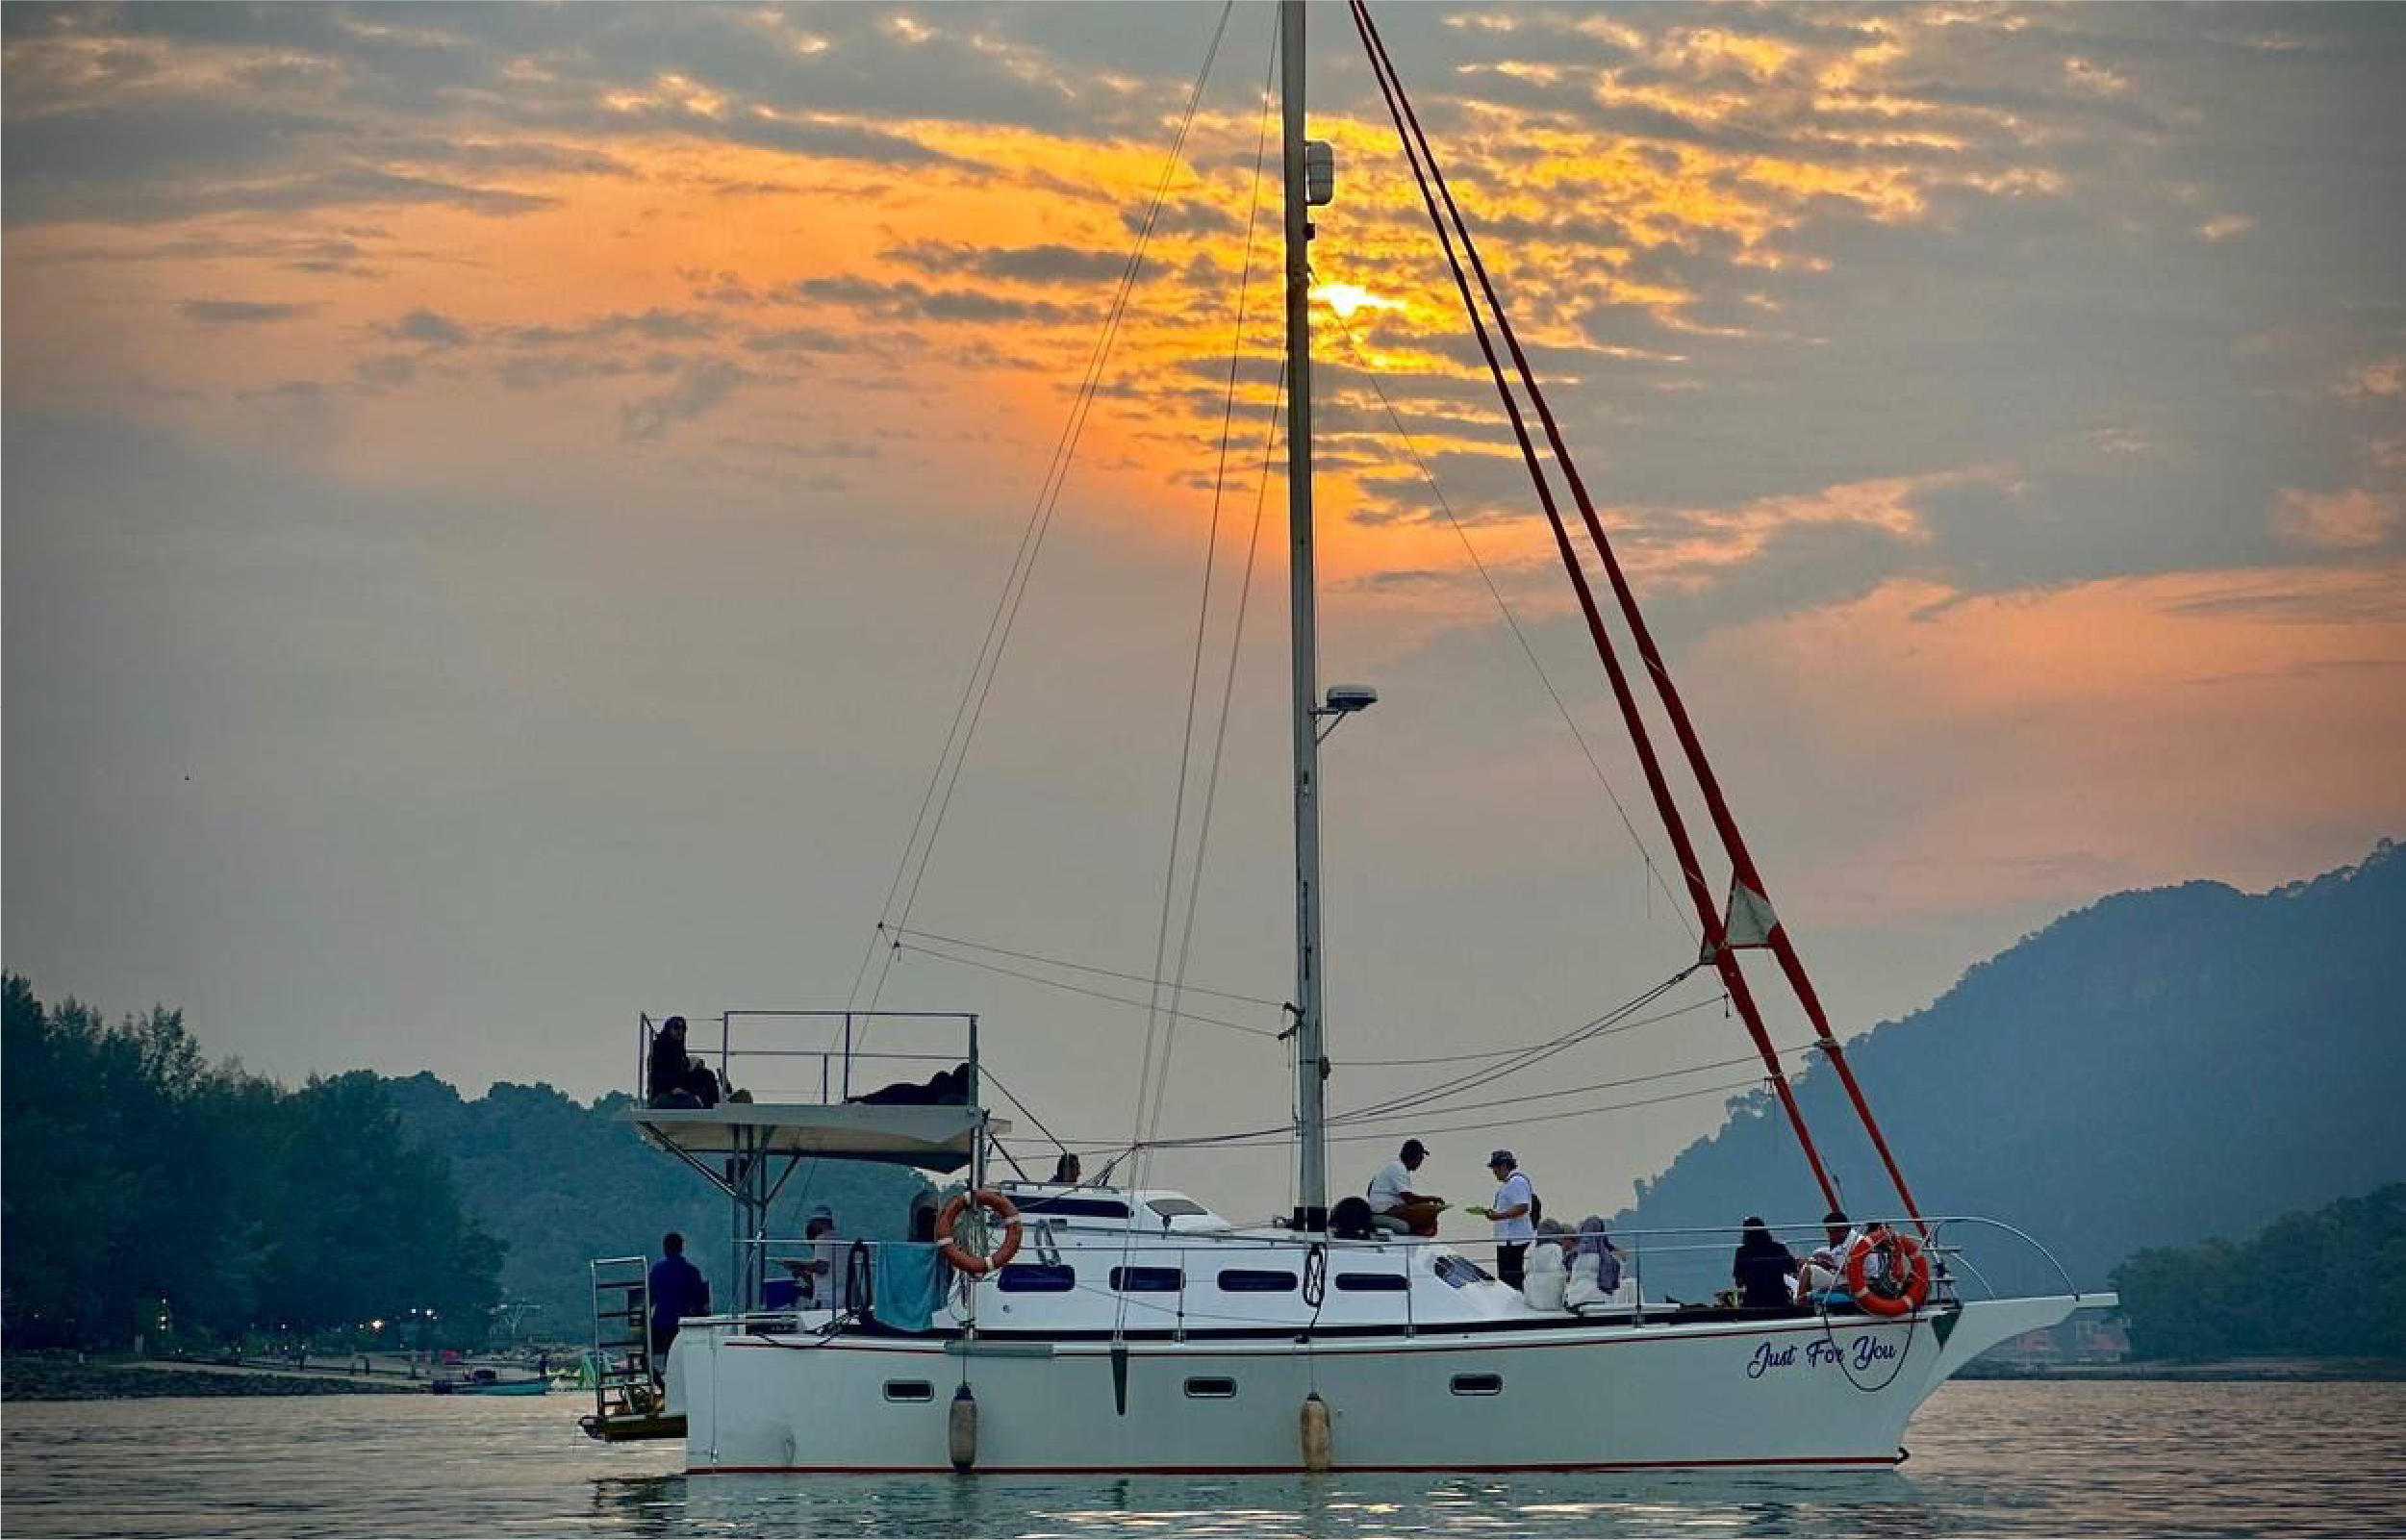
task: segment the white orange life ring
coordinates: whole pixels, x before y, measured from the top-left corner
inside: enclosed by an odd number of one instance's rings
[[[1017,1253],[1022,1243],[1022,1226],[1016,1207],[1004,1195],[989,1190],[955,1195],[944,1207],[937,1220],[935,1233],[941,1254],[957,1270],[972,1276],[982,1276],[1003,1266]],[[975,1253],[952,1239],[956,1224],[973,1201],[992,1214],[1006,1225],[1001,1245],[990,1255]]]
[[[1922,1247],[1912,1236],[1887,1229],[1876,1237],[1868,1235],[1859,1238],[1844,1261],[1845,1283],[1857,1305],[1871,1314],[1890,1317],[1903,1315],[1919,1308],[1928,1299],[1931,1277],[1930,1264]],[[1886,1251],[1888,1260],[1880,1277],[1868,1277],[1867,1262],[1876,1251]]]

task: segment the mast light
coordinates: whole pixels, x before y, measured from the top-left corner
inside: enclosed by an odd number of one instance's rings
[[[1330,204],[1333,199],[1335,165],[1332,146],[1329,141],[1311,140],[1304,144],[1305,201],[1308,206],[1318,207]]]

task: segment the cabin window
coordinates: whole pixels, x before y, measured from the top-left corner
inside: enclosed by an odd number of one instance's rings
[[[1084,1218],[1127,1220],[1130,1213],[1127,1203],[1117,1200],[1067,1197],[1028,1197],[1017,1203],[1022,1213]]]
[[[1458,1396],[1495,1396],[1501,1393],[1503,1382],[1499,1374],[1465,1374],[1454,1376],[1451,1381],[1452,1394]]]
[[[1218,1285],[1224,1293],[1282,1293],[1294,1291],[1298,1286],[1298,1276],[1292,1271],[1229,1269],[1218,1273]]]
[[[1437,1257],[1432,1265],[1434,1275],[1454,1288],[1460,1289],[1476,1282],[1490,1281],[1490,1275],[1470,1260],[1456,1254],[1445,1254]]]
[[[1176,1267],[1114,1267],[1109,1274],[1112,1290],[1127,1293],[1157,1292],[1179,1292],[1183,1287],[1182,1270]]]
[[[1187,1397],[1199,1399],[1226,1399],[1235,1397],[1236,1383],[1233,1378],[1214,1376],[1187,1377],[1184,1387]]]
[[[1181,1198],[1164,1198],[1148,1200],[1147,1206],[1156,1215],[1165,1220],[1177,1217],[1208,1214],[1208,1210],[1203,1205],[1190,1199]]]
[[[1076,1271],[1070,1264],[1006,1264],[998,1275],[998,1286],[1002,1293],[1067,1293],[1076,1288]]]
[[[1335,1277],[1335,1286],[1341,1292],[1406,1292],[1409,1286],[1407,1278],[1400,1274],[1354,1273],[1338,1273]]]
[[[892,1402],[927,1402],[933,1400],[933,1388],[931,1382],[924,1380],[886,1380],[883,1387],[884,1399]]]

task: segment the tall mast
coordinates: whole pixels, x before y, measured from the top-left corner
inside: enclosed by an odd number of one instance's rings
[[[1317,700],[1308,305],[1310,224],[1306,200],[1304,7],[1302,0],[1280,0],[1280,35],[1288,418],[1287,423],[1292,629],[1292,709],[1297,908],[1296,987],[1294,996],[1299,1153],[1299,1204],[1308,1213],[1326,1208],[1325,1082],[1327,1068],[1323,1037],[1318,772],[1319,716]]]

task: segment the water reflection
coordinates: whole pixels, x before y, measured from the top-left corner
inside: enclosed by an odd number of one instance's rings
[[[13,1402],[7,1408],[0,1531],[9,1535],[210,1533],[351,1536],[616,1534],[1111,1537],[1293,1535],[1330,1540],[1359,1536],[1834,1535],[1868,1540],[1937,1534],[2406,1533],[2406,1385],[1975,1385],[1947,1387],[1914,1425],[1915,1458],[1904,1473],[1368,1476],[1311,1477],[684,1477],[674,1445],[595,1446],[540,1400],[373,1398],[55,1404]]]

